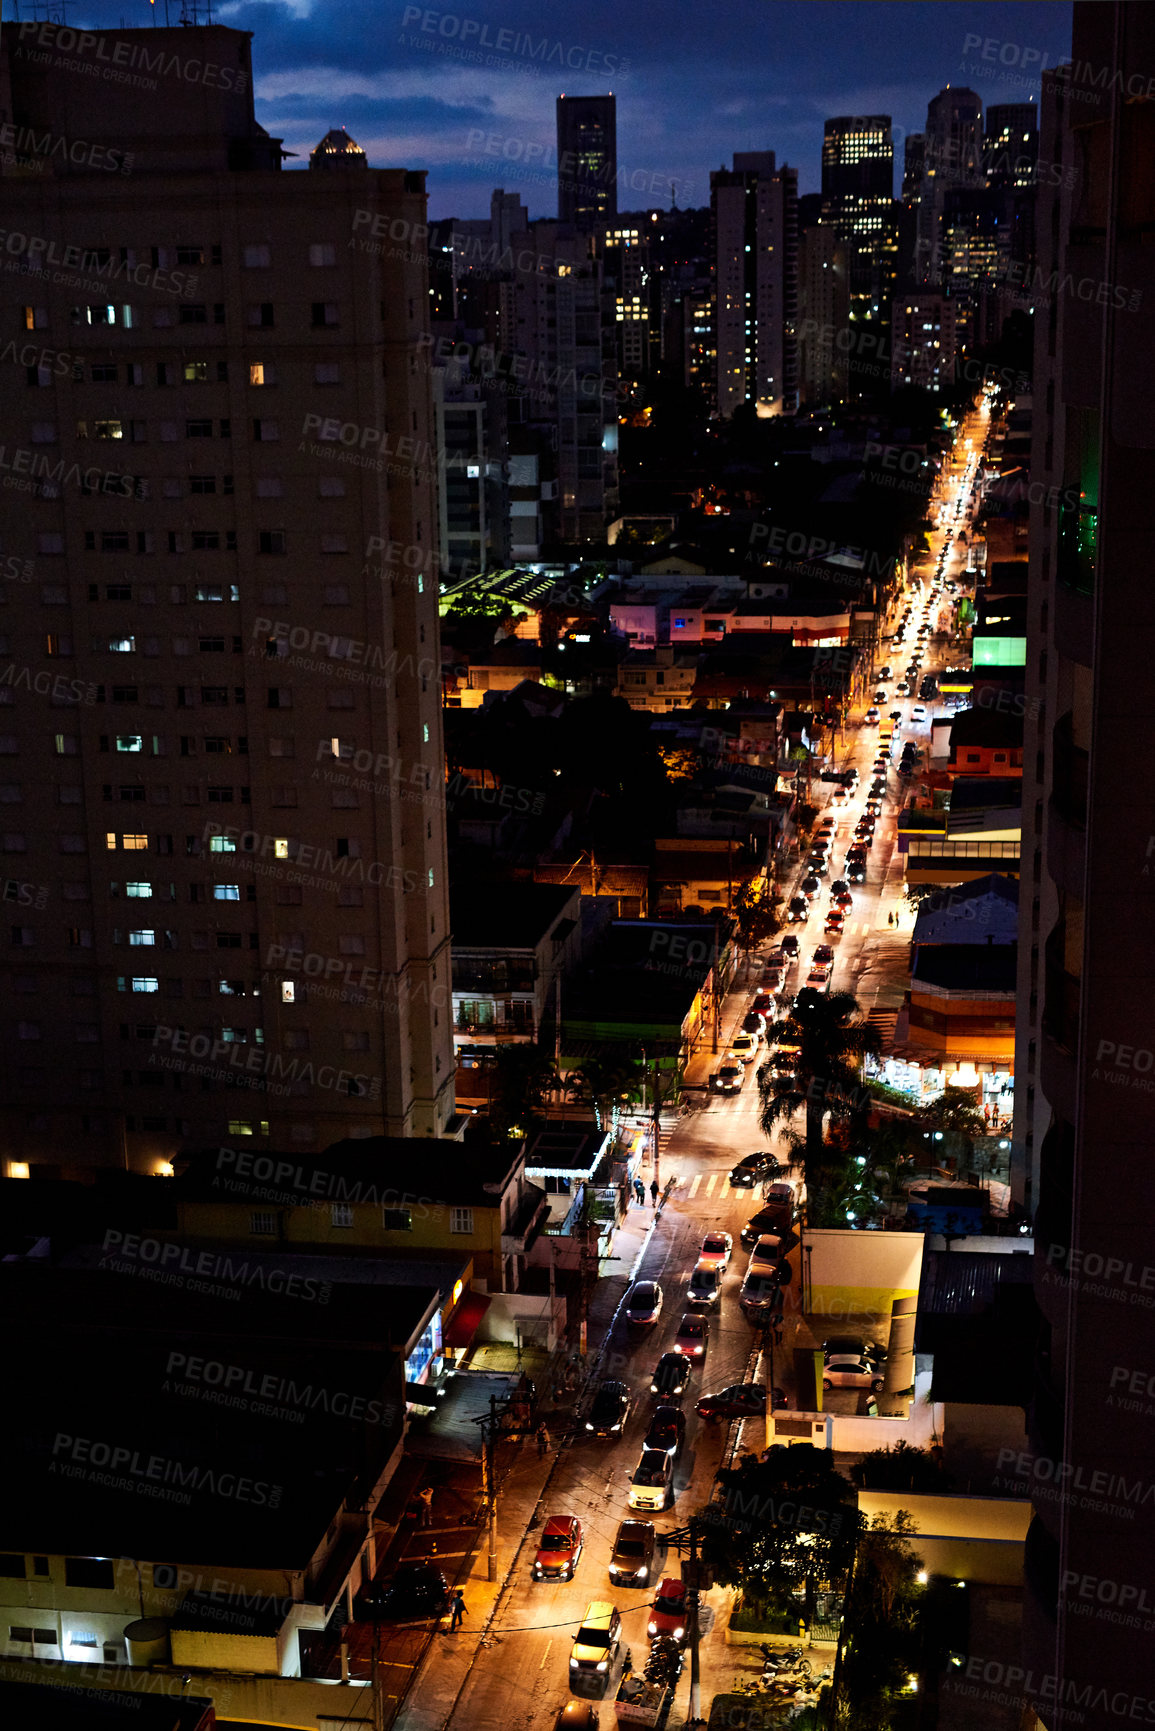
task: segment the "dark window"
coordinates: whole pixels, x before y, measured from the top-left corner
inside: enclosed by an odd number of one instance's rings
[[[114,1562],[110,1559],[74,1558],[65,1558],[65,1584],[70,1587],[105,1589],[111,1590],[114,1586]]]
[[[24,1579],[26,1575],[26,1569],[25,1558],[23,1554],[0,1554],[0,1577],[7,1578]]]
[[[389,1231],[406,1231],[411,1230],[411,1213],[407,1208],[387,1208],[383,1209],[383,1229]]]
[[[178,322],[183,325],[194,324],[204,324],[208,322],[206,305],[202,303],[190,303],[183,305],[179,308]]]

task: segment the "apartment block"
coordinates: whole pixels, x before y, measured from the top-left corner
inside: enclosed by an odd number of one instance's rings
[[[784,165],[777,170],[773,151],[735,153],[732,168],[711,173],[711,206],[715,264],[716,410],[727,419],[741,403],[751,402],[761,417],[796,412],[798,400],[798,363],[794,322],[797,312],[798,274],[797,171]]]
[[[4,1055],[0,1136],[8,1171],[58,1175],[102,1165],[163,1173],[182,1147],[247,1137],[307,1152],[348,1136],[444,1134],[454,1115],[437,603],[439,459],[428,370],[418,363],[428,328],[424,175],[372,169],[347,133],[329,133],[301,172],[283,173],[281,145],[254,121],[249,35],[226,28],[109,31],[100,40],[122,65],[148,55],[158,88],[109,90],[44,26],[34,55],[15,24],[0,36],[0,108],[33,130],[92,141],[80,165],[57,152],[35,171],[4,158],[8,266],[0,284],[7,485],[0,494],[0,536],[9,580],[0,585],[4,878],[13,884],[0,1019]],[[193,82],[169,71],[193,51],[229,77]],[[107,172],[106,158],[132,144],[132,174]]]

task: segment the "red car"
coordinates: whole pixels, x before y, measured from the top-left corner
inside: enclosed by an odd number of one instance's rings
[[[573,1578],[583,1545],[582,1527],[579,1520],[571,1516],[553,1516],[546,1520],[533,1568],[533,1579],[538,1580],[569,1580]]]
[[[828,934],[837,935],[842,934],[844,927],[844,915],[842,909],[836,907],[829,912],[826,919],[824,929]]]
[[[662,1581],[653,1605],[647,1632],[651,1639],[664,1634],[679,1642],[684,1641],[686,1634],[686,1598],[685,1587],[680,1579],[667,1578]]]

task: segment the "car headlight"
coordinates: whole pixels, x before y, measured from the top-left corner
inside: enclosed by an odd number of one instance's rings
[[[604,1660],[597,1663],[596,1669],[600,1672],[604,1672],[608,1670],[608,1661]]]
[[[651,1388],[651,1393],[656,1394],[660,1392],[659,1388],[657,1383],[652,1383]]]
[[[611,1428],[613,1432],[617,1432],[621,1430],[622,1427],[620,1422],[615,1424]]]
[[[572,1657],[569,1663],[571,1669],[579,1668],[579,1661]]]
[[[648,1575],[648,1566],[643,1566],[637,1571],[638,1579],[645,1580]]]
[[[609,1571],[611,1574],[615,1574],[619,1573],[619,1566],[612,1563],[609,1566]]]
[[[677,1626],[674,1631],[674,1639],[679,1640],[683,1638],[685,1634],[685,1630],[683,1626]]]
[[[593,1422],[586,1422],[586,1429],[591,1431],[595,1428]]]
[[[648,1634],[652,1637],[657,1633],[657,1626],[656,1622],[650,1622],[648,1626]]]

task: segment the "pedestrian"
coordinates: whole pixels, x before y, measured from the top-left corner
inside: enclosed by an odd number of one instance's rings
[[[433,1489],[430,1485],[418,1491],[418,1499],[421,1505],[419,1525],[423,1528],[428,1528],[432,1526],[432,1511]]]
[[[634,1184],[635,1192],[638,1204],[644,1206],[645,1201],[645,1186],[643,1181],[639,1179],[635,1179]]]
[[[539,1458],[543,1458],[547,1454],[550,1444],[550,1438],[547,1426],[543,1422],[538,1425],[536,1433],[537,1449]]]
[[[991,1119],[991,1110],[989,1104],[984,1104],[983,1109],[983,1114],[986,1125],[989,1127]]]
[[[655,1178],[651,1183],[650,1188],[650,1193],[652,1204],[656,1209],[659,1190],[659,1185]]]
[[[458,1588],[454,1592],[451,1608],[450,1619],[450,1632],[455,1632],[460,1626],[463,1620],[466,1609],[462,1589]]]

